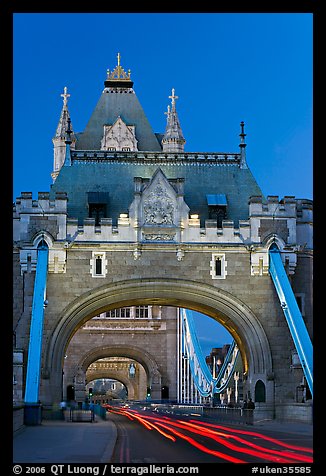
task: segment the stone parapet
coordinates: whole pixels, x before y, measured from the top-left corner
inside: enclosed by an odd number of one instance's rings
[[[286,196],[280,200],[278,196],[267,196],[267,201],[261,196],[254,196],[249,199],[249,213],[250,217],[259,216],[284,217],[296,217],[296,199],[292,196]]]
[[[78,163],[111,162],[117,161],[120,162],[130,162],[140,164],[156,163],[159,165],[166,164],[170,165],[173,164],[178,165],[191,162],[200,163],[207,163],[221,165],[241,165],[241,153],[203,152],[188,152],[182,153],[145,151],[133,152],[122,152],[82,150],[71,152],[71,163]]]
[[[51,213],[67,213],[67,194],[64,192],[55,192],[55,199],[51,201],[49,192],[38,192],[38,200],[33,200],[32,196],[32,192],[22,192],[20,197],[17,198],[15,204],[14,208],[15,212],[20,213],[38,214]]]

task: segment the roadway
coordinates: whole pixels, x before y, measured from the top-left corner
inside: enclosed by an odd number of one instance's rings
[[[312,447],[312,438],[308,435],[272,431],[247,425],[237,426],[210,421],[194,416],[182,416],[158,414],[152,412],[136,409],[108,406],[107,419],[114,423],[117,429],[117,440],[111,459],[111,463],[182,463],[186,464],[199,463],[276,463],[309,465],[313,462]]]

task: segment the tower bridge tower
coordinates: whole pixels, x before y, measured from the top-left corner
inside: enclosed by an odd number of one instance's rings
[[[175,89],[171,93],[164,134],[154,132],[136,95],[130,71],[125,72],[118,54],[118,64],[112,71],[108,70],[103,91],[83,132],[73,130],[67,100],[74,101],[73,91],[62,93],[63,105],[54,139],[54,167],[49,192],[39,192],[37,200],[28,192],[22,192],[14,204],[14,326],[15,348],[16,402],[25,399],[25,406],[36,406],[40,401],[45,409],[62,399],[68,385],[75,381],[86,385],[86,370],[99,359],[114,358],[131,359],[141,365],[154,398],[161,398],[161,388],[169,388],[169,398],[176,396],[177,354],[177,321],[163,309],[187,308],[206,314],[222,324],[232,335],[240,349],[244,371],[243,392],[257,398],[256,411],[260,416],[309,420],[311,411],[307,381],[279,299],[269,271],[271,245],[276,243],[307,329],[312,339],[312,201],[293,197],[264,196],[247,163],[244,123],[241,123],[239,149],[232,152],[188,152],[177,111]],[[135,308],[151,306],[152,316],[146,319],[110,318],[111,336],[103,345],[101,331],[94,329],[93,318],[124,308]],[[35,338],[42,354],[33,371],[38,379],[36,403],[26,400],[26,373]],[[40,243],[45,243],[47,251],[46,283],[38,284]],[[69,371],[63,380],[64,357],[79,344]],[[38,312],[38,333],[32,341],[36,308]],[[304,403],[298,400],[298,388],[306,388]]]

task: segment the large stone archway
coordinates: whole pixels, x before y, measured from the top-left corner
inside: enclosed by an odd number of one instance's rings
[[[223,324],[234,337],[241,349],[244,367],[248,380],[248,385],[253,388],[258,377],[266,383],[267,399],[271,404],[273,399],[272,370],[272,358],[269,343],[262,324],[249,307],[230,293],[212,286],[188,280],[172,279],[148,278],[150,279],[136,279],[119,281],[111,284],[98,287],[83,294],[74,300],[61,312],[58,323],[51,336],[45,352],[45,370],[48,378],[46,383],[43,379],[44,388],[49,384],[47,395],[51,394],[51,399],[56,398],[60,395],[62,367],[65,350],[71,338],[78,328],[91,318],[100,313],[113,308],[142,304],[183,307],[195,310],[208,315]],[[157,364],[150,364],[145,362],[146,351],[143,349],[137,359],[144,359],[141,363],[149,368],[149,373],[157,371]]]

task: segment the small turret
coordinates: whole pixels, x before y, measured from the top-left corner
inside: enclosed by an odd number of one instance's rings
[[[165,132],[162,140],[163,152],[184,152],[184,146],[185,142],[176,110],[175,101],[179,97],[174,95],[176,90],[172,89],[172,95],[168,97],[171,99],[171,110],[169,106],[168,107],[167,118],[167,123]]]
[[[71,95],[67,93],[67,87],[64,87],[64,93],[60,95],[63,97],[63,105],[58,125],[56,131],[56,133],[52,140],[54,145],[54,166],[53,171],[51,174],[54,182],[58,175],[60,170],[64,163],[66,154],[66,147],[67,133],[69,129],[69,137],[71,150],[75,148],[76,139],[71,129],[71,123],[70,116],[67,105],[68,99]]]

